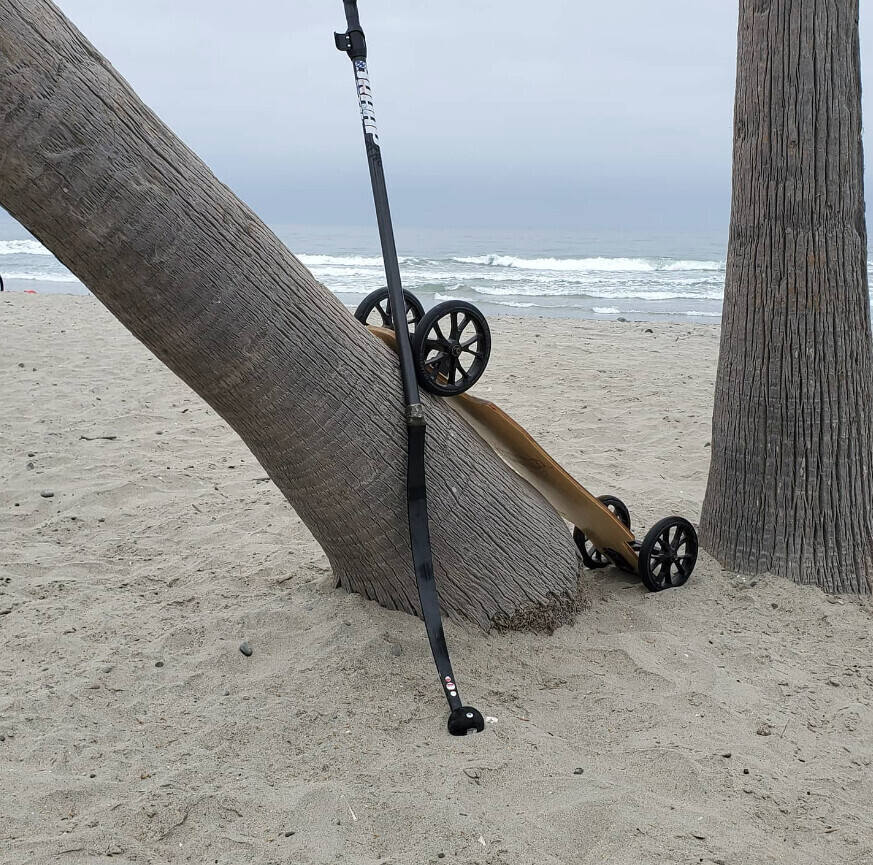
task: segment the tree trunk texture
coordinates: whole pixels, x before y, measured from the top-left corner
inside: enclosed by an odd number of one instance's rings
[[[858,0],[740,0],[732,210],[720,355],[715,397],[711,468],[701,521],[702,544],[728,568],[747,573],[773,572],[835,592],[870,593],[873,586],[873,499],[873,369],[863,176]]]
[[[327,552],[338,584],[388,607],[418,614],[419,604],[410,556],[405,496],[406,438],[397,359],[365,330],[274,236],[140,100],[113,68],[48,0],[0,0],[0,203],[76,274],[128,329],[208,403],[239,434]],[[429,425],[428,462],[433,544],[440,598],[445,612],[486,627],[553,627],[573,619],[579,601],[577,552],[564,523],[540,495],[510,471],[446,405],[424,396]]]

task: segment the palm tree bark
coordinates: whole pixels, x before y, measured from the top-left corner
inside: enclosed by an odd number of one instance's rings
[[[342,305],[141,101],[112,67],[48,0],[0,0],[0,203],[76,274],[127,328],[203,398],[237,431],[327,552],[338,584],[391,608],[418,613],[418,599],[411,566],[405,500],[406,435],[396,358],[353,319]],[[483,626],[554,626],[572,620],[578,604],[578,566],[575,548],[561,519],[534,490],[518,478],[445,405],[427,397],[432,537],[443,610]]]
[[[733,197],[721,349],[715,399],[711,471],[701,519],[702,542],[726,567],[748,573],[771,571],[833,591],[869,593],[873,584],[873,369],[863,176],[858,0],[741,0],[735,122]]]

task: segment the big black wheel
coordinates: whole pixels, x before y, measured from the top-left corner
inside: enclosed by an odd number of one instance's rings
[[[687,582],[695,566],[698,553],[698,538],[696,530],[688,520],[680,517],[669,517],[661,520],[648,531],[639,549],[639,574],[649,591],[657,591],[680,586]]]
[[[355,312],[355,317],[364,324],[384,327],[393,329],[394,324],[387,286],[372,292],[360,303]],[[415,295],[408,291],[403,291],[406,309],[406,317],[410,331],[414,331],[417,325],[424,315],[424,308]]]
[[[477,307],[465,301],[446,301],[436,306],[426,313],[417,326],[412,339],[413,355],[420,384],[426,390],[439,396],[452,396],[460,394],[472,387],[485,371],[491,352],[491,333],[485,317]]]
[[[573,536],[585,565],[590,569],[598,569],[610,565],[610,560],[591,543],[579,528],[575,528]],[[626,527],[630,530],[631,524],[630,515],[627,507],[621,500],[614,496],[605,495],[598,497],[600,502]]]

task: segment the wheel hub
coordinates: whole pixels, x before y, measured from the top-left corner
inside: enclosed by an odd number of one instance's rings
[[[459,357],[463,350],[463,348],[459,341],[453,341],[449,349],[452,356],[456,358]]]

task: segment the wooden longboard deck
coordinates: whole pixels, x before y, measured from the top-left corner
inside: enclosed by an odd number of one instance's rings
[[[634,536],[602,503],[571,476],[543,449],[529,433],[494,403],[465,393],[458,396],[446,398],[446,402],[467,421],[485,442],[518,474],[539,491],[561,515],[584,533],[600,551],[613,550],[620,554],[631,568],[637,570],[638,556],[632,546]],[[396,345],[393,330],[370,326],[370,330],[394,350]]]

